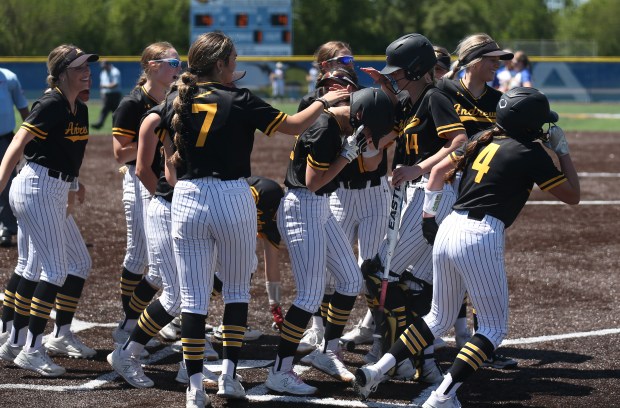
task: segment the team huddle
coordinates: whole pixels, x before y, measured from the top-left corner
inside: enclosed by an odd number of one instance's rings
[[[156,385],[144,372],[141,360],[158,341],[154,337],[174,338],[179,333],[183,358],[175,380],[187,384],[186,407],[202,407],[211,404],[204,384],[217,384],[219,397],[232,400],[247,398],[237,368],[243,341],[248,339],[247,321],[251,277],[257,267],[257,236],[264,245],[269,305],[281,342],[264,386],[276,394],[311,395],[318,392],[293,370],[298,359],[352,387],[364,401],[383,382],[395,379],[421,381],[430,385],[412,401],[415,407],[461,407],[455,392],[481,365],[504,367],[517,364],[494,353],[507,334],[508,291],[504,260],[504,230],[514,222],[535,184],[568,205],[580,202],[579,182],[564,134],[545,95],[533,88],[515,87],[504,94],[488,85],[502,61],[513,57],[486,34],[469,35],[460,42],[453,65],[447,52],[419,34],[407,34],[388,45],[384,69],[360,68],[378,87],[360,87],[350,45],[336,40],[322,44],[315,54],[319,75],[315,90],[302,98],[297,114],[284,114],[246,89],[234,86],[244,73],[236,70],[237,54],[232,40],[220,31],[200,35],[189,48],[187,69],[183,73],[177,51],[166,41],[148,45],[141,57],[142,75],[133,91],[122,100],[113,117],[113,151],[123,174],[123,203],[127,225],[127,246],[119,281],[123,314],[112,334],[116,345],[106,360],[130,385],[141,389]],[[88,136],[89,63],[99,58],[71,45],[60,45],[48,55],[49,91],[34,104],[0,164],[0,192],[23,156],[25,160],[10,188],[10,201],[19,223],[18,264],[5,289],[0,340],[0,359],[47,377],[59,377],[67,371],[50,358],[51,354],[91,359],[96,353],[69,330],[92,263],[68,206],[75,195],[81,201],[85,190],[78,178]],[[256,129],[268,137],[297,135],[283,183],[251,175],[251,157]],[[210,301],[214,294],[225,303],[217,336],[222,340],[222,373],[217,377],[205,363],[218,357],[204,332]],[[280,305],[280,273],[273,265],[282,240],[288,251],[297,293],[285,314]],[[460,352],[445,374],[434,359],[435,346],[453,326]],[[351,372],[343,361],[342,349],[372,342],[363,367]],[[343,333],[359,294],[365,296],[368,311],[350,333]],[[54,331],[43,339],[43,333],[53,308],[56,312]],[[467,328],[466,307],[470,303],[474,311],[474,334]],[[388,148],[395,152],[388,172]],[[557,155],[558,169],[545,147]]]

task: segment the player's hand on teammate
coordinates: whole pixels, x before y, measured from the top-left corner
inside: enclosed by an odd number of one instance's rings
[[[348,100],[350,92],[346,89],[337,89],[333,87],[330,87],[330,91],[323,95],[321,98],[328,102],[329,106],[334,106],[338,102],[344,100]]]
[[[552,150],[559,156],[564,156],[569,154],[569,150],[567,141],[564,133],[562,129],[558,126],[551,126],[548,133],[548,137],[546,141],[543,141],[543,144],[548,148]]]
[[[340,156],[344,157],[348,162],[350,162],[357,158],[359,154],[359,149],[357,140],[355,135],[351,135],[344,140],[340,154]]]
[[[404,182],[416,179],[422,175],[422,171],[420,167],[416,165],[412,166],[400,166],[393,170],[392,177],[392,186],[398,186]]]
[[[367,74],[372,78],[375,83],[380,85],[387,81],[383,74],[382,74],[376,69],[372,67],[364,67],[360,68],[361,71]]]
[[[437,234],[438,229],[438,225],[435,217],[427,217],[422,219],[422,230],[423,236],[426,241],[429,245],[433,245]]]

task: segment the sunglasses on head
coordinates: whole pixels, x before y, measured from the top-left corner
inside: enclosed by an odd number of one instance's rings
[[[158,59],[148,61],[150,62],[166,62],[173,68],[177,68],[181,63],[182,62],[178,59],[172,58],[166,58],[164,59]]]
[[[346,65],[350,64],[354,61],[354,57],[350,55],[344,55],[346,56],[341,56],[328,59],[323,62],[325,63],[329,62],[333,62],[335,61],[341,64]]]

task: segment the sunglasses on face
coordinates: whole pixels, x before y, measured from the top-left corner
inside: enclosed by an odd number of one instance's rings
[[[344,65],[348,65],[352,63],[354,61],[354,57],[350,55],[344,55],[346,56],[341,56],[328,59],[324,61],[324,63],[333,62],[337,62]]]
[[[158,59],[148,61],[150,62],[166,62],[173,68],[178,68],[181,63],[182,62],[178,59],[171,58],[167,58],[165,59]]]

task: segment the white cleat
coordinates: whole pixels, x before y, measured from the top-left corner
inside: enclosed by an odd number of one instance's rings
[[[425,402],[429,399],[431,395],[439,386],[439,384],[435,384],[428,387],[424,389],[411,401],[411,405],[414,407],[418,407],[418,408],[422,407]]]
[[[301,354],[306,354],[311,352],[315,349],[322,343],[324,335],[324,330],[313,327],[304,332],[304,334],[300,342],[298,347],[297,352]]]
[[[441,396],[437,395],[436,391],[433,391],[428,399],[426,400],[422,406],[424,408],[461,408],[461,405],[456,396],[456,395],[450,397],[446,396]]]
[[[219,360],[219,355],[216,350],[214,350],[211,340],[210,336],[207,335],[206,338],[204,354],[204,359],[208,361],[215,361]]]
[[[232,376],[225,374],[221,374],[218,380],[218,390],[217,395],[224,398],[231,399],[246,399],[245,390],[241,384],[239,376],[236,376],[236,378],[232,378]]]
[[[67,356],[73,358],[92,358],[98,353],[93,349],[87,346],[78,338],[71,331],[60,337],[53,337],[52,335],[48,336],[44,346],[50,356],[58,355]]]
[[[209,369],[206,363],[206,358],[203,365],[203,382],[204,386],[212,387],[218,385],[218,376]],[[186,368],[184,360],[179,363],[179,369],[175,378],[176,381],[180,383],[185,385],[189,384],[189,379]]]
[[[41,375],[47,377],[57,377],[64,374],[66,372],[65,368],[53,362],[46,352],[44,348],[41,348],[32,353],[28,353],[23,349],[16,357],[13,362],[21,368],[39,373]]]
[[[317,355],[322,352],[321,351],[320,348],[315,348],[312,352],[306,355],[302,358],[301,357],[300,362],[305,364],[312,365],[312,363]]]
[[[10,335],[10,331],[6,331],[1,333],[0,334],[0,346],[4,344],[8,339]]]
[[[188,386],[186,393],[186,408],[203,408],[211,406],[210,400],[208,396],[203,389],[190,389]]]
[[[0,348],[0,359],[12,363],[20,352],[22,351],[23,346],[11,346],[7,340]]]
[[[180,339],[181,329],[181,324],[180,317],[175,317],[170,323],[163,327],[159,334],[163,339],[170,341],[175,341]]]
[[[325,353],[321,352],[317,354],[312,362],[312,366],[322,371],[343,382],[353,382],[355,378],[354,374],[349,371],[342,362],[336,353],[328,349]]]
[[[154,386],[154,382],[144,374],[141,363],[135,356],[123,357],[120,352],[121,348],[117,348],[107,356],[107,361],[117,373],[131,385],[136,388],[149,388]]]
[[[275,392],[296,395],[312,395],[317,392],[317,388],[304,383],[301,379],[293,370],[274,372],[270,369],[265,385],[269,389]]]
[[[433,358],[432,361],[428,361],[423,364],[421,374],[417,380],[430,384],[438,384],[442,382],[444,378],[444,374],[438,362]]]
[[[373,329],[364,327],[360,324],[355,326],[352,330],[344,334],[340,339],[343,344],[352,343],[356,345],[363,344],[373,344]]]
[[[380,371],[372,366],[366,366],[356,370],[354,388],[356,392],[360,397],[362,401],[365,401],[372,392],[375,392],[379,384],[382,382],[383,376]]]
[[[407,358],[398,365],[396,370],[392,378],[396,380],[410,380],[414,378],[416,374],[416,369],[415,369],[411,360]]]
[[[129,338],[132,332],[119,328],[121,327],[117,327],[112,331],[112,336],[116,345],[121,345],[121,346],[125,344]],[[161,342],[155,338],[151,338],[144,347],[149,348],[155,348],[160,346]],[[146,356],[141,355],[140,357],[148,357],[148,351]]]

